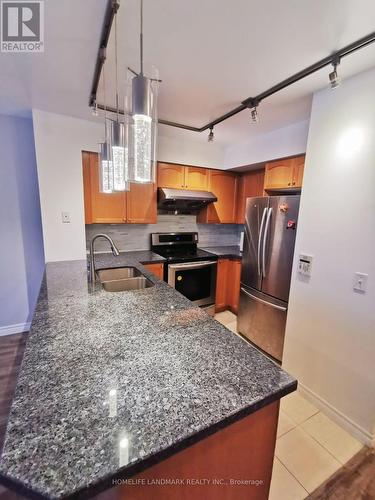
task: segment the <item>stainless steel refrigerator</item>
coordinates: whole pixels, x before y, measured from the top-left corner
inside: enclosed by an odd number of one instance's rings
[[[283,350],[285,329],[296,232],[300,199],[299,195],[248,198],[246,203],[245,234],[242,264],[240,298],[238,316],[238,329],[241,334],[274,358],[281,361]]]

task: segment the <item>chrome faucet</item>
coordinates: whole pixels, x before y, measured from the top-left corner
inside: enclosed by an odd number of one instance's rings
[[[109,242],[112,252],[114,256],[118,256],[120,253],[117,247],[110,236],[101,233],[96,235],[92,238],[90,245],[90,258],[89,262],[90,280],[91,283],[94,284],[96,279],[95,276],[94,250],[94,243],[97,238],[101,237],[105,239]]]

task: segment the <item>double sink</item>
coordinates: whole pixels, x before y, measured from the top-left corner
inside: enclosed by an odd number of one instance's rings
[[[119,268],[105,269],[97,271],[97,275],[105,291],[110,292],[116,292],[138,290],[148,288],[155,285],[141,273],[137,268],[128,266]]]

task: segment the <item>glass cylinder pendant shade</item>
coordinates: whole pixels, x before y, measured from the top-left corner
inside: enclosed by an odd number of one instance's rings
[[[113,191],[129,191],[128,172],[128,149],[126,146],[126,129],[125,124],[118,121],[112,121],[110,138],[113,167]]]
[[[105,193],[112,193],[114,189],[113,182],[113,165],[110,146],[107,142],[103,142],[105,143],[100,144],[99,169],[99,188],[100,192]]]
[[[129,180],[132,182],[145,183],[151,183],[155,182],[156,153],[157,137],[157,102],[158,82],[142,75],[138,75],[132,78],[131,87],[131,102],[132,106],[128,113],[129,121]]]

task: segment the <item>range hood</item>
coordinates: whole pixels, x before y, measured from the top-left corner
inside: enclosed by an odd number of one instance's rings
[[[178,189],[162,188],[158,188],[158,208],[169,212],[184,213],[193,213],[198,211],[210,203],[217,201],[217,197],[212,193],[207,191],[198,191]]]

